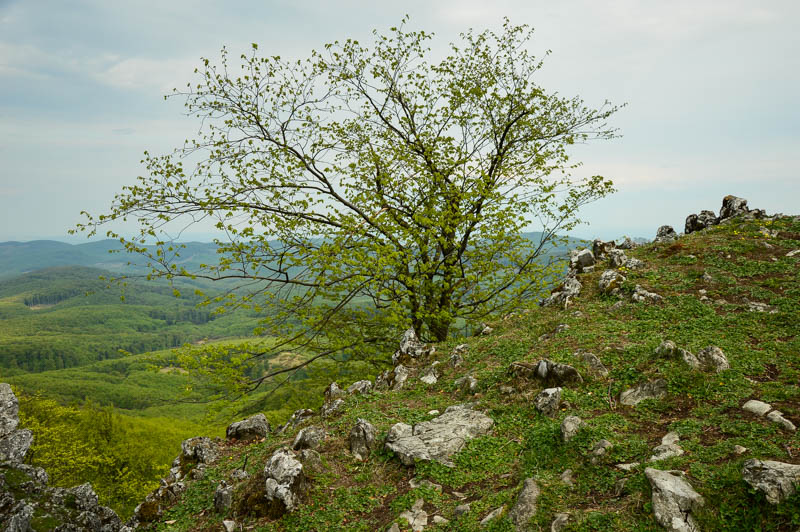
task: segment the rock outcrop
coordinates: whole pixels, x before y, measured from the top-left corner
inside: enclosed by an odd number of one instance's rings
[[[241,421],[233,423],[227,427],[226,434],[226,439],[249,440],[258,440],[267,436],[270,431],[270,426],[264,414],[260,413]]]
[[[391,427],[386,437],[385,447],[396,455],[404,465],[411,466],[417,461],[429,461],[434,460],[452,467],[449,457],[460,450],[468,440],[489,432],[494,425],[494,421],[483,413],[475,411],[469,404],[448,407],[443,414],[429,421],[419,423],[413,426],[402,423],[398,423]]]
[[[657,379],[641,383],[634,387],[626,390],[620,394],[620,403],[627,406],[633,406],[646,399],[657,399],[666,395],[667,389],[667,382],[663,379]]]
[[[294,511],[298,506],[304,491],[306,481],[302,463],[298,461],[295,454],[287,448],[282,448],[274,452],[264,467],[265,485],[265,496],[269,506],[269,514],[273,517],[279,517],[285,513]]]
[[[768,502],[772,504],[778,504],[794,494],[800,486],[800,465],[784,463],[775,461],[751,459],[746,461],[743,465],[742,474],[744,480],[752,487],[764,493]]]
[[[22,463],[33,440],[33,435],[29,429],[19,429],[19,403],[9,384],[0,383],[0,530],[12,532],[29,532],[34,530],[35,519],[47,516],[48,528],[66,532],[84,530],[107,532],[117,532],[123,528],[123,523],[113,510],[99,504],[98,498],[90,484],[83,484],[69,489],[48,487],[49,476],[43,469]]]
[[[645,474],[651,485],[652,491],[652,503],[654,515],[657,522],[666,529],[682,532],[695,532],[699,530],[691,512],[698,510],[704,505],[704,500],[680,474],[680,472],[663,471],[646,467]]]

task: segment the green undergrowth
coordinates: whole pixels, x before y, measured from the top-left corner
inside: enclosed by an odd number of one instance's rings
[[[464,365],[454,369],[445,363],[456,341],[438,345],[433,358],[416,363],[417,372],[433,360],[445,362],[439,383],[429,386],[412,376],[403,390],[348,397],[341,416],[311,422],[324,425],[330,434],[319,449],[323,466],[306,470],[310,482],[300,509],[277,520],[233,509],[218,515],[211,501],[218,481],[246,462],[251,479],[246,487],[237,488],[237,498],[259,488],[265,462],[274,450],[291,443],[298,429],[252,444],[224,443],[224,456],[169,509],[155,528],[159,530],[218,530],[223,518],[231,518],[251,530],[386,530],[394,523],[409,531],[408,523],[399,516],[421,498],[429,518],[429,530],[514,530],[508,516],[525,478],[533,477],[542,491],[530,530],[548,530],[557,513],[570,513],[567,530],[660,530],[653,516],[650,487],[641,465],[625,472],[617,464],[647,461],[666,432],[677,431],[684,455],[646,464],[654,468],[685,471],[688,482],[705,498],[705,506],[694,514],[702,530],[795,530],[800,528],[800,495],[796,494],[781,505],[772,505],[742,480],[742,462],[754,457],[800,464],[800,438],[741,409],[743,402],[754,398],[769,402],[798,426],[800,419],[800,256],[786,257],[787,252],[800,248],[800,220],[786,217],[773,222],[735,220],[666,244],[652,244],[626,252],[645,262],[645,268],[627,272],[621,296],[600,295],[597,283],[604,266],[580,277],[584,290],[567,309],[522,307],[514,316],[496,319],[490,335],[469,339]],[[348,433],[359,417],[376,426],[381,443],[392,424],[430,420],[450,405],[471,402],[496,422],[492,432],[469,442],[453,458],[454,468],[431,462],[407,468],[381,446],[364,462],[355,461],[348,448]],[[561,409],[554,419],[543,417],[532,406],[541,386],[513,381],[507,373],[510,362],[535,362],[543,358],[575,366],[585,381],[564,388]],[[694,353],[710,345],[722,348],[732,368],[719,374],[695,372],[680,360],[660,358],[653,351],[665,339]],[[619,393],[636,384],[654,378],[666,379],[668,393],[662,400],[645,400],[632,408],[618,404]],[[564,443],[559,425],[566,415],[578,415],[587,423],[574,439]],[[594,377],[576,353],[581,349],[595,354],[610,371],[606,377]],[[630,297],[636,284],[665,297],[659,304],[632,303]],[[478,393],[464,396],[453,380],[468,374],[479,380]],[[600,457],[591,453],[599,439],[608,439],[614,446]],[[505,512],[483,528],[479,523],[490,511],[502,506]],[[428,480],[442,487],[409,487],[411,479]],[[750,302],[766,303],[774,312],[749,311]],[[457,517],[455,507],[470,502],[470,511]],[[566,469],[572,470],[572,486],[561,478]],[[448,519],[448,524],[433,524],[434,514]],[[771,238],[760,230],[764,226],[779,233]],[[743,455],[733,451],[736,445],[748,448]],[[561,323],[570,326],[554,334]],[[340,387],[353,381],[340,379]]]

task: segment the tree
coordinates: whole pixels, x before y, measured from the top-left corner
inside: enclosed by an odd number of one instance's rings
[[[423,339],[443,341],[460,319],[473,322],[539,295],[561,267],[548,254],[563,234],[579,223],[578,208],[613,191],[611,182],[600,176],[577,179],[567,150],[571,144],[616,136],[605,121],[619,108],[606,102],[598,109],[588,108],[581,99],[546,92],[533,80],[543,63],[526,50],[533,31],[506,21],[502,33],[467,31],[442,61],[430,60],[429,32],[404,30],[405,21],[368,47],[354,40],[330,44],[304,61],[286,61],[277,56],[261,57],[254,43],[250,53],[241,55],[238,76],[225,48],[217,65],[204,58],[199,82],[175,93],[186,98],[187,113],[202,120],[199,136],[171,155],[145,157],[148,174],[116,196],[109,214],[89,218],[79,228],[94,233],[102,224],[133,217],[141,230],[131,239],[109,230],[129,251],[147,256],[153,276],[240,280],[241,285],[207,301],[227,308],[250,307],[265,313],[263,332],[282,337],[277,347],[310,349],[321,356],[344,350],[359,356],[390,350],[385,342],[410,325]],[[220,262],[191,272],[179,266],[180,247],[168,235],[169,228],[214,220]],[[535,219],[541,224],[540,237],[532,240],[521,233]]]

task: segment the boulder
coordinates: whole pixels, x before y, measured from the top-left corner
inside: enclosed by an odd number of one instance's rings
[[[663,300],[662,296],[653,292],[648,291],[639,285],[637,284],[631,297],[633,301],[637,302],[650,303],[657,303]]]
[[[661,443],[653,449],[653,454],[649,459],[650,462],[663,460],[674,457],[679,456],[684,454],[683,449],[676,444],[679,440],[679,435],[675,432],[670,432],[662,438]]]
[[[599,239],[594,239],[592,246],[592,252],[595,259],[597,261],[603,260],[607,258],[609,252],[616,247],[615,242],[611,241],[603,241]]]
[[[327,418],[336,415],[340,413],[344,406],[344,399],[337,399],[332,402],[323,404],[321,411],[321,418]]]
[[[620,403],[627,406],[633,406],[646,399],[658,399],[666,395],[667,389],[667,382],[662,378],[641,383],[634,387],[624,391],[620,395]]]
[[[344,397],[347,395],[345,391],[340,388],[336,382],[331,382],[324,392],[324,399],[326,403],[328,403],[340,398]]]
[[[744,462],[742,472],[743,479],[752,487],[764,493],[768,502],[772,504],[778,504],[794,494],[800,486],[800,465],[784,463],[775,461],[751,459]]]
[[[183,441],[181,445],[181,453],[179,460],[181,464],[193,463],[210,465],[214,463],[218,457],[216,446],[210,438],[206,437],[194,437]]]
[[[373,383],[368,380],[360,380],[350,385],[346,390],[348,394],[353,395],[359,395],[367,393],[371,391],[373,387]]]
[[[571,415],[566,417],[562,422],[560,427],[563,441],[568,442],[577,435],[580,430],[584,425],[584,423],[580,417]]]
[[[515,362],[510,365],[508,372],[514,378],[526,380],[534,380],[545,386],[550,387],[562,386],[568,384],[575,384],[582,383],[583,379],[577,370],[573,367],[566,364],[557,363],[547,359],[543,359],[535,364],[524,362]]]
[[[595,265],[595,258],[591,250],[586,249],[581,250],[572,250],[570,253],[570,269],[575,271],[578,273],[582,273]]]
[[[641,260],[636,258],[627,258],[623,265],[623,267],[629,270],[634,270],[641,269],[645,267],[645,263]]]
[[[595,443],[591,450],[591,454],[596,457],[600,457],[605,455],[609,450],[613,448],[613,444],[609,440],[605,439],[602,439]]]
[[[408,363],[413,360],[425,357],[432,353],[434,349],[427,346],[419,340],[418,336],[413,328],[409,328],[403,335],[399,348],[392,357],[392,363],[396,365],[404,363]]]
[[[789,420],[784,417],[781,411],[773,409],[770,404],[756,400],[749,400],[743,405],[743,409],[756,415],[762,417],[766,416],[767,419],[779,425],[783,428],[791,432],[796,431],[796,426]]]
[[[541,301],[540,305],[544,307],[553,306],[565,307],[569,304],[570,299],[579,295],[582,288],[582,285],[575,276],[567,276],[563,282],[552,291],[551,295]]]
[[[663,527],[669,530],[684,532],[695,532],[699,530],[691,513],[704,505],[704,498],[698,494],[686,480],[673,472],[659,470],[651,468],[645,468],[645,475],[651,484],[652,492],[652,505],[656,521]]]
[[[375,448],[376,432],[375,427],[365,419],[358,418],[357,422],[350,432],[349,437],[350,450],[357,460],[365,460],[370,453]]]
[[[17,398],[13,392],[10,385],[6,383],[0,383],[0,438],[4,437],[12,432],[17,428],[19,421],[18,413],[19,411],[19,404]]]
[[[535,409],[545,416],[552,417],[556,415],[560,406],[562,388],[557,387],[555,388],[548,388],[541,391],[534,399],[534,405]]]
[[[635,241],[628,236],[625,236],[622,240],[622,242],[616,244],[616,248],[624,250],[628,250],[633,249],[638,246]]]
[[[226,439],[249,440],[258,440],[267,436],[270,431],[270,426],[264,414],[260,413],[241,421],[233,423],[227,427],[226,434]]]
[[[697,357],[687,350],[677,347],[675,343],[669,340],[667,340],[662,342],[655,350],[655,355],[666,358],[680,358],[688,365],[694,369],[699,369],[701,364]]]
[[[537,511],[537,501],[540,495],[540,490],[537,484],[533,478],[528,478],[524,480],[522,489],[519,494],[515,503],[509,513],[509,518],[517,531],[525,531],[529,530],[529,522],[535,515]]]
[[[724,353],[719,347],[713,346],[708,346],[697,353],[696,357],[700,364],[700,370],[718,373],[722,371],[730,369],[730,365]]]
[[[565,513],[556,513],[554,519],[551,524],[550,531],[553,532],[561,532],[567,525],[569,521],[569,514]]]
[[[605,294],[610,294],[617,290],[626,279],[621,273],[615,270],[607,270],[602,273],[598,282],[598,286],[601,292]]]
[[[624,265],[628,259],[624,251],[620,249],[614,249],[609,252],[609,264],[611,268],[618,268]]]
[[[233,498],[233,489],[223,479],[217,487],[214,493],[213,502],[215,511],[219,513],[223,513],[231,507]]]
[[[316,426],[310,426],[300,430],[293,441],[292,449],[298,451],[304,449],[316,449],[328,435],[324,428]]]
[[[665,225],[658,228],[654,242],[661,243],[668,243],[677,240],[678,236],[675,231],[670,225]]]
[[[435,361],[423,371],[420,377],[420,381],[430,385],[436,384],[440,375],[440,371],[438,367],[441,363],[439,361]]]
[[[17,429],[0,439],[0,463],[7,462],[14,464],[20,464],[24,459],[29,449],[33,442],[33,436],[31,431],[27,429]]]
[[[284,447],[276,451],[270,458],[264,468],[265,482],[265,496],[269,506],[270,517],[279,517],[285,513],[294,511],[299,504],[302,494],[305,488],[305,477],[302,464],[298,461],[292,451]]]
[[[728,219],[741,214],[749,212],[746,199],[730,195],[728,195],[723,198],[719,216],[720,221]]]
[[[711,211],[707,210],[703,210],[698,214],[690,214],[686,219],[684,232],[687,234],[705,229],[717,224],[719,221],[716,215]]]
[[[424,499],[417,499],[410,510],[408,510],[400,514],[399,518],[406,520],[413,532],[422,532],[427,525],[428,515],[423,509],[424,503]]]
[[[492,511],[483,518],[480,522],[481,527],[487,527],[494,520],[500,517],[503,513],[505,509],[505,506],[502,506]]]
[[[445,413],[429,421],[422,422],[412,427],[403,423],[393,425],[386,437],[385,447],[396,454],[403,464],[411,467],[417,460],[428,461],[434,460],[448,466],[454,466],[448,459],[451,455],[461,450],[467,441],[490,431],[494,424],[493,420],[484,414],[473,410],[470,404],[447,407]]]

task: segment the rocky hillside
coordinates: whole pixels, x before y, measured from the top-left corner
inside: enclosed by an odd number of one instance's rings
[[[225,441],[196,438],[185,441],[168,479],[138,507],[134,518],[121,529],[164,530],[687,530],[800,530],[800,310],[800,218],[749,210],[745,200],[728,196],[719,215],[706,211],[688,217],[684,235],[662,226],[652,244],[601,242],[573,253],[569,275],[539,307],[525,308],[485,326],[480,336],[455,344],[424,345],[409,331],[393,357],[394,368],[369,381],[331,383],[321,411],[299,410],[286,425],[272,428],[261,414],[230,425]],[[2,420],[0,438],[1,483],[0,521],[7,530],[47,530],[57,518],[52,497],[76,506],[87,487],[59,491],[43,487],[47,475],[20,464],[20,452],[7,453],[6,439],[21,438],[15,424]],[[89,530],[118,530],[121,525],[112,519],[100,520],[103,511],[79,509],[63,518],[74,522],[87,512],[97,516]],[[8,412],[8,390],[0,403]]]

